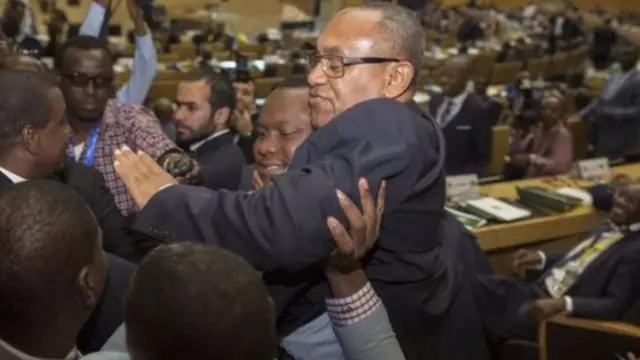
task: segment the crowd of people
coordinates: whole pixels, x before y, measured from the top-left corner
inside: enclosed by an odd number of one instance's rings
[[[120,90],[115,87],[114,58],[106,42],[99,38],[109,2],[94,0],[79,34],[55,44],[54,69],[48,68],[8,39],[2,40],[0,68],[0,359],[128,360],[212,359],[243,360],[356,360],[493,359],[507,339],[536,342],[539,323],[559,314],[617,321],[627,316],[640,295],[640,186],[627,179],[599,189],[594,204],[610,214],[606,221],[567,254],[549,254],[525,248],[515,253],[514,269],[525,277],[496,275],[472,233],[445,209],[447,175],[482,173],[491,155],[492,127],[502,122],[503,106],[486,94],[488,80],[471,78],[471,58],[463,54],[447,59],[436,73],[441,92],[433,94],[425,111],[414,101],[425,52],[425,25],[446,31],[462,18],[460,41],[465,47],[483,38],[484,24],[505,15],[473,5],[453,11],[429,4],[423,14],[392,3],[373,2],[340,10],[321,31],[308,58],[308,73],[287,77],[272,90],[259,110],[256,105],[252,78],[230,78],[205,66],[182,79],[174,99],[147,99],[158,65],[151,34],[135,1],[126,0],[136,44],[132,76]],[[525,71],[512,84],[507,106],[514,116],[507,170],[512,178],[566,174],[572,165],[572,137],[566,126],[568,88],[540,89]],[[636,108],[638,50],[625,44],[613,58],[619,62],[601,96],[579,109],[589,125],[595,155],[620,156],[637,144]],[[578,46],[587,42],[584,32],[575,30],[577,10],[552,17],[546,52]],[[28,32],[25,0],[9,0],[1,28],[11,39]],[[535,29],[542,21],[530,4],[521,13]],[[56,11],[51,32],[65,19]],[[599,61],[612,60],[596,51]],[[520,49],[513,43],[505,52]]]

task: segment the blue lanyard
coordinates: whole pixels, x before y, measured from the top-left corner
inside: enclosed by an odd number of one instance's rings
[[[88,138],[87,144],[83,152],[80,157],[77,161],[82,163],[88,166],[93,166],[95,158],[95,154],[100,131],[98,123],[91,131]],[[74,148],[72,137],[69,137],[69,144],[70,154],[74,154],[73,148]]]

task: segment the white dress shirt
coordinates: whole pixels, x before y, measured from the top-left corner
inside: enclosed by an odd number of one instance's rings
[[[195,152],[195,151],[205,143],[215,138],[228,133],[230,132],[230,129],[223,129],[225,130],[218,131],[204,139],[190,145],[190,150]]]
[[[5,354],[2,356],[11,356],[12,359],[29,360],[59,360],[57,359],[53,359],[37,358],[27,354],[15,348],[1,339],[0,340],[0,355]],[[70,352],[64,359],[58,359],[61,360],[80,360],[81,356],[77,349],[73,348]],[[2,360],[6,360],[7,358],[1,356]]]
[[[13,182],[14,184],[23,182],[28,180],[4,168],[0,167],[0,172],[3,174]]]
[[[445,97],[437,112],[437,119],[439,124],[444,127],[455,117],[460,110],[463,104],[466,99],[468,93],[465,91],[455,97],[451,98]],[[446,120],[442,118],[444,112],[449,102],[451,102],[451,109]]]

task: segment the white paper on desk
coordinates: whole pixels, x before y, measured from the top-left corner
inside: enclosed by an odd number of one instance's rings
[[[583,204],[587,205],[591,205],[593,203],[593,199],[591,195],[586,191],[581,189],[569,187],[563,187],[555,190],[559,194],[582,200]]]
[[[599,181],[603,179],[608,176],[610,171],[608,159],[604,157],[588,159],[578,161],[577,165],[580,177],[584,180],[591,181]]]
[[[485,197],[479,199],[467,201],[467,204],[476,208],[479,210],[492,216],[499,220],[507,222],[514,221],[526,218],[532,215],[529,211],[513,206],[507,203],[491,197]]]
[[[476,174],[467,174],[465,175],[450,176],[446,177],[446,195],[448,200],[455,202],[459,202],[466,201],[478,198],[479,194],[478,182],[478,178]]]

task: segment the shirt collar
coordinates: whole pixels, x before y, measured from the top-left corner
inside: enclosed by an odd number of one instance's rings
[[[15,348],[0,338],[0,348],[4,349],[4,350],[18,359],[23,360],[79,360],[82,356],[79,351],[75,348],[71,350],[69,354],[63,359],[55,359],[37,358],[27,354]]]
[[[454,105],[461,105],[467,97],[468,93],[467,91],[463,91],[462,93],[456,96],[451,98],[447,97],[447,100],[451,101]]]
[[[226,134],[230,132],[230,129],[225,129],[214,133],[206,138],[199,141],[190,145],[189,147],[191,151],[195,152],[198,148],[208,141],[220,136]]]
[[[14,184],[19,183],[26,181],[28,180],[4,168],[0,167],[0,172],[6,176],[9,180],[13,182]]]

